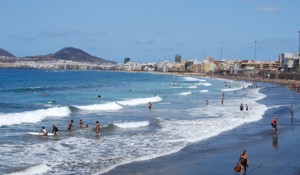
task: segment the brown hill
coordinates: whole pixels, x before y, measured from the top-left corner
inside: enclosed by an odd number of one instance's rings
[[[0,56],[11,57],[16,57],[10,53],[9,52],[5,50],[0,48]]]
[[[86,62],[103,63],[111,63],[116,64],[116,62],[110,61],[97,57],[91,55],[79,49],[71,47],[66,47],[68,48],[64,48],[53,54],[48,55],[43,57],[49,57],[53,59],[66,60],[81,62]]]

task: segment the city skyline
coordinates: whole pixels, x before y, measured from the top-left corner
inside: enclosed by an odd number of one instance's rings
[[[296,1],[284,2],[277,0],[232,0],[228,1],[214,0],[208,2],[195,0],[187,1],[174,0],[156,1],[142,1],[134,0],[122,1],[118,0],[106,1],[83,1],[79,0],[51,1],[36,1],[32,0],[22,1],[0,0],[1,7],[0,16],[2,23],[0,35],[0,47],[8,51],[18,57],[49,54],[53,53],[65,47],[73,47],[78,48],[92,55],[120,63],[127,57],[136,62],[144,62],[170,60],[175,60],[175,54],[180,54],[183,59],[195,59],[202,60],[209,55],[217,59],[228,59],[273,60],[277,59],[279,54],[285,52],[298,52],[298,46],[300,25],[299,10],[300,2]]]

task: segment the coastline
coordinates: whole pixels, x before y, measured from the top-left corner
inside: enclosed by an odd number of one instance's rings
[[[104,174],[107,175],[115,174],[148,175],[160,174],[163,175],[199,174],[212,175],[234,174],[233,169],[242,150],[246,149],[249,156],[250,162],[247,174],[299,174],[300,170],[298,166],[300,162],[297,157],[300,153],[297,149],[298,141],[300,140],[299,129],[300,121],[296,116],[300,116],[296,113],[294,120],[290,120],[289,105],[284,102],[281,104],[275,104],[273,99],[279,92],[282,97],[293,97],[293,93],[289,91],[287,87],[283,88],[280,86],[269,83],[260,82],[259,86],[268,86],[264,93],[268,93],[268,98],[259,101],[264,104],[270,107],[259,121],[248,123],[214,137],[205,140],[198,143],[191,144],[182,150],[174,154],[169,155],[149,160],[122,165]],[[271,129],[270,122],[275,115],[279,115],[279,134],[276,136],[271,134]],[[298,96],[293,99],[293,103],[297,103]]]

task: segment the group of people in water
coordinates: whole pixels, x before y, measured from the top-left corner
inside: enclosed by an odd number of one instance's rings
[[[59,133],[59,129],[57,128],[55,124],[53,124],[52,127],[52,131],[51,133],[55,134],[53,135],[58,135]],[[83,127],[83,122],[81,118],[79,121],[79,126],[80,130],[82,128],[89,128],[89,125],[87,124],[84,126]],[[74,124],[74,120],[70,120],[70,121],[67,128],[68,131],[72,131],[72,127],[74,127],[73,122]],[[99,133],[100,131],[100,125],[99,121],[96,121],[95,130],[96,133]],[[48,134],[48,133],[44,126],[41,129],[41,130],[40,134],[44,136],[47,136]]]

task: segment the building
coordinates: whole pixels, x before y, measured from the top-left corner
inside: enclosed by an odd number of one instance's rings
[[[299,66],[299,53],[295,52],[296,53],[288,53],[280,54],[278,60],[279,58],[279,64],[280,68],[281,68],[286,72],[296,71]]]
[[[176,54],[175,57],[175,62],[180,63],[181,63],[181,55],[180,54]]]
[[[130,58],[125,58],[124,60],[124,64],[127,64],[125,63],[130,62]]]

